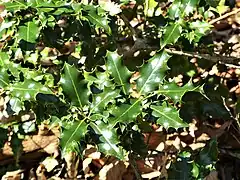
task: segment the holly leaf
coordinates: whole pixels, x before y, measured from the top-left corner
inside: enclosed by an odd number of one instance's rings
[[[144,5],[145,5],[144,8],[144,14],[149,17],[153,17],[155,14],[158,15],[161,13],[161,8],[157,7],[158,6],[158,2],[154,0],[145,0]]]
[[[14,114],[19,114],[19,112],[23,109],[24,105],[23,101],[20,101],[20,99],[13,97],[9,100],[9,103],[11,107],[11,109],[16,113]]]
[[[188,15],[187,16],[192,13],[193,13],[193,12],[197,5],[199,1],[200,0],[182,0],[182,7],[181,7],[183,14],[182,12],[182,16]]]
[[[123,160],[125,156],[125,152],[123,151],[122,147],[117,146],[120,142],[117,135],[116,129],[115,129],[111,126],[101,121],[96,121],[96,125],[95,123],[90,123],[91,128],[92,127],[96,134],[100,135],[100,139],[101,143],[99,145],[98,143],[99,150],[107,155],[111,155],[116,157],[120,159],[121,160]]]
[[[90,92],[87,87],[87,82],[80,76],[80,72],[77,69],[77,68],[66,63],[65,63],[64,67],[64,71],[61,76],[60,83],[60,84],[62,87],[64,92],[70,99],[72,103],[72,105],[78,106],[82,108],[83,106],[88,104],[88,99]]]
[[[180,10],[181,4],[181,0],[175,0],[169,8],[168,10],[169,18],[174,19],[180,17],[181,13],[181,8]]]
[[[53,92],[47,87],[43,85],[39,82],[36,82],[32,80],[27,79],[23,82],[18,82],[10,85],[6,88],[10,91],[11,96],[16,97],[22,100],[22,101],[27,100],[36,100],[36,96],[38,93],[47,94],[53,94]]]
[[[180,119],[179,114],[176,108],[172,106],[169,105],[169,106],[165,103],[163,103],[162,106],[160,106],[152,105],[151,108],[153,111],[152,115],[156,117],[158,117],[157,123],[161,125],[167,129],[167,128],[172,127],[176,129],[179,128],[183,127],[187,127],[188,125],[187,123],[183,122],[181,118]]]
[[[114,102],[114,98],[115,98],[119,95],[120,91],[121,90],[114,90],[110,88],[105,88],[103,92],[102,93],[93,95],[93,102],[90,106],[91,110],[90,109],[90,114],[96,112],[102,112],[105,108],[110,102]]]
[[[128,94],[129,93],[130,85],[129,80],[131,76],[132,73],[122,64],[121,57],[116,53],[118,52],[112,52],[108,51],[107,54],[107,60],[106,65],[108,73],[113,77],[115,82],[122,87],[124,94]]]
[[[93,24],[97,27],[103,28],[110,36],[111,32],[111,29],[109,25],[108,26],[108,22],[107,17],[103,17],[97,14],[95,14],[97,13],[93,11],[89,11],[88,14],[89,15],[85,17]]]
[[[81,121],[76,121],[71,123],[67,123],[67,125],[66,129],[63,130],[61,137],[60,146],[62,147],[63,151],[66,151],[67,149],[71,149],[73,145],[73,143],[78,142],[83,138],[84,138],[88,130],[87,131],[88,124],[86,124],[84,120],[79,120]]]
[[[203,151],[200,151],[199,156],[199,163],[202,165],[206,166],[212,164],[217,161],[218,155],[218,148],[216,139],[211,139],[213,140],[210,140],[208,144],[201,150]]]
[[[138,98],[138,100],[134,100],[130,105],[128,104],[122,104],[118,107],[116,106],[114,110],[112,110],[111,114],[115,116],[114,118],[110,118],[109,123],[113,126],[115,126],[118,122],[123,123],[129,123],[135,120],[137,116],[137,115],[141,113],[141,102]]]
[[[7,69],[1,67],[0,70],[0,88],[4,88],[8,86],[9,82],[9,76],[7,70]]]
[[[181,100],[182,96],[188,91],[193,91],[197,89],[199,87],[194,87],[192,83],[191,82],[190,80],[188,83],[181,87],[180,87],[174,82],[169,83],[161,84],[158,91],[157,90],[157,94],[166,96],[172,99],[175,103]]]
[[[169,44],[175,44],[180,36],[181,36],[182,28],[179,22],[177,22],[173,24],[166,27],[165,32],[161,41],[160,40],[161,48],[162,48]]]
[[[30,22],[25,23],[25,26],[19,26],[19,30],[18,32],[19,38],[31,43],[35,43],[37,38],[38,38],[39,34],[39,30],[40,32],[38,25],[33,22],[28,21]]]
[[[167,64],[167,60],[171,57],[164,51],[160,52],[162,53],[156,55],[150,59],[147,63],[148,64],[143,65],[140,70],[140,78],[137,79],[137,89],[140,94],[146,94],[153,91],[154,90],[158,87],[159,83],[161,83],[165,76],[165,71],[168,69]]]
[[[3,3],[4,7],[5,5],[6,10],[10,11],[14,11],[19,10],[27,9],[28,7],[26,4],[25,0],[11,0],[13,1]]]

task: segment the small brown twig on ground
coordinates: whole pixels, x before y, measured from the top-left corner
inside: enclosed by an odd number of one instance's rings
[[[230,16],[238,13],[239,11],[240,13],[240,8],[239,8],[235,10],[225,14],[217,18],[210,21],[209,24],[213,25],[214,24],[219,21],[225,19]]]
[[[181,55],[189,57],[201,59],[205,59],[209,61],[214,62],[214,63],[219,62],[223,64],[233,64],[239,66],[240,64],[239,65],[240,61],[239,58],[233,57],[224,56],[218,55],[214,54],[216,55],[205,54],[201,54],[193,52],[186,52],[180,51],[169,49],[164,48],[166,49],[164,50],[170,54]]]

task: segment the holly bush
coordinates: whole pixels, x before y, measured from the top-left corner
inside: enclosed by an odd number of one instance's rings
[[[9,97],[6,106],[6,114],[2,114],[0,143],[2,148],[8,137],[9,128],[11,132],[11,145],[15,154],[18,154],[25,135],[35,132],[38,124],[44,123],[60,127],[60,146],[62,154],[74,151],[81,155],[87,144],[97,145],[98,150],[107,156],[114,156],[121,160],[144,158],[148,155],[148,149],[143,139],[143,133],[154,131],[153,124],[168,133],[188,131],[190,123],[194,120],[202,123],[217,119],[232,120],[236,117],[238,111],[229,111],[229,103],[225,101],[231,94],[219,76],[207,72],[213,67],[227,68],[231,65],[239,63],[235,58],[215,53],[211,34],[214,27],[214,18],[220,16],[224,7],[229,7],[222,2],[206,0],[179,0],[169,1],[139,0],[135,1],[123,0],[118,1],[38,0],[11,0],[2,2],[0,21],[0,84],[2,97]],[[206,146],[195,151],[184,149],[178,151],[176,160],[172,162],[169,171],[169,179],[202,179],[214,166],[217,160],[217,141],[213,138],[207,142]],[[34,114],[34,119],[23,121],[21,117],[30,112]],[[232,110],[237,106],[231,106]]]

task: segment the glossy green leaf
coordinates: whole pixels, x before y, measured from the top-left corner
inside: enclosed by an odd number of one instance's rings
[[[155,15],[157,16],[158,15],[161,13],[161,9],[162,8],[158,7],[158,2],[154,0],[145,0],[144,7],[144,14],[149,17],[151,17]]]
[[[172,163],[170,168],[168,172],[168,179],[175,180],[190,180],[194,179],[192,177],[191,168],[192,170],[192,165],[189,163],[187,158],[178,157],[176,162]]]
[[[83,106],[88,104],[88,97],[90,93],[90,92],[87,87],[87,83],[80,75],[80,73],[75,66],[72,66],[66,63],[65,63],[64,67],[64,71],[61,76],[60,84],[62,87],[64,92],[70,99],[73,105],[78,106],[82,108]]]
[[[146,94],[151,92],[157,88],[160,82],[161,83],[162,82],[165,76],[165,71],[168,69],[167,64],[167,60],[171,57],[164,51],[160,52],[162,53],[156,55],[150,59],[147,63],[148,64],[143,65],[140,70],[140,78],[137,79],[137,88],[138,92],[142,94]]]
[[[18,98],[12,97],[9,101],[9,103],[11,107],[11,109],[16,113],[14,114],[19,114],[19,112],[23,109],[24,105],[23,101],[22,101]]]
[[[31,43],[35,43],[37,38],[38,38],[40,29],[39,29],[38,25],[33,22],[32,22],[28,21],[30,22],[25,23],[25,26],[19,26],[19,30],[18,33],[19,38]]]
[[[66,129],[63,130],[61,137],[60,146],[61,146],[63,150],[65,150],[72,147],[72,143],[77,142],[78,142],[84,138],[86,133],[87,133],[87,130],[88,124],[83,120],[80,121],[76,121],[72,123],[69,122],[66,128]]]
[[[108,73],[113,77],[115,82],[122,87],[124,94],[129,94],[130,85],[129,80],[131,76],[132,73],[122,64],[121,56],[118,55],[117,52],[112,52],[108,51],[107,54],[107,60],[106,65]]]
[[[110,118],[108,122],[114,126],[118,123],[129,123],[135,120],[137,116],[137,115],[141,113],[141,101],[139,100],[134,100],[130,105],[128,104],[122,104],[118,107],[116,106],[110,113],[115,116],[114,118]]]
[[[119,95],[120,91],[118,90],[114,90],[110,88],[105,88],[103,92],[98,94],[94,94],[93,97],[93,101],[91,105],[90,106],[90,113],[98,112],[102,112],[109,103],[114,103],[114,99]]]
[[[199,0],[182,0],[182,8],[181,6],[182,10],[182,16],[187,15],[187,16],[192,13],[193,13],[194,9],[197,7]]]
[[[170,7],[169,6],[168,13],[170,18],[173,19],[180,17],[181,13],[181,8],[180,10],[181,4],[181,0],[174,0],[174,1]]]
[[[96,121],[96,125],[95,123],[90,123],[91,128],[92,127],[96,134],[100,135],[100,139],[101,143],[99,145],[98,143],[99,150],[107,155],[111,155],[116,157],[120,159],[121,160],[123,160],[125,156],[125,154],[122,148],[117,145],[118,144],[120,143],[116,131],[113,127],[108,125],[101,121]]]
[[[161,125],[167,129],[167,128],[172,127],[178,129],[176,128],[186,127],[189,125],[182,121],[182,120],[179,116],[178,110],[174,107],[166,104],[167,103],[163,103],[162,106],[160,106],[152,105],[151,108],[153,111],[152,115],[156,117],[158,117],[157,123]]]
[[[194,30],[193,34],[194,36],[193,40],[196,42],[198,42],[202,36],[203,36],[211,29],[212,25],[211,26],[208,22],[202,21],[196,20],[198,21],[191,22],[189,26],[190,28]]]
[[[8,86],[9,82],[9,76],[7,71],[8,70],[4,68],[0,68],[0,88],[4,88]]]
[[[184,18],[184,16],[188,16],[192,13],[193,13],[196,8],[198,4],[199,0],[174,0],[174,1],[168,10],[169,17],[172,19],[179,18]]]
[[[217,161],[218,155],[218,148],[216,139],[211,139],[213,140],[210,140],[208,144],[207,143],[207,147],[206,145],[199,154],[199,162],[200,164],[205,166],[208,165],[212,164]]]
[[[89,11],[88,14],[88,16],[86,16],[87,19],[98,28],[103,28],[110,36],[111,32],[111,28],[109,27],[107,17],[103,17],[97,14],[95,14],[97,13],[93,11]]]
[[[53,94],[53,92],[47,87],[43,85],[39,82],[36,82],[32,80],[28,80],[28,79],[23,82],[19,82],[12,84],[8,86],[8,90],[10,91],[11,96],[16,97],[22,100],[22,101],[27,100],[36,100],[36,96],[38,93],[47,94]]]
[[[165,30],[165,32],[163,36],[163,37],[160,42],[161,46],[161,48],[162,48],[169,44],[175,44],[180,36],[181,36],[182,28],[182,27],[179,22],[175,22],[174,24],[170,25],[167,26]]]
[[[160,86],[158,91],[156,92],[160,95],[164,95],[172,99],[175,103],[181,100],[182,96],[188,91],[192,91],[198,88],[196,86],[195,88],[191,82],[190,80],[187,84],[182,87],[179,87],[175,82],[169,83],[165,83],[161,85]]]
[[[3,3],[4,6],[5,4],[6,9],[9,11],[23,10],[28,8],[28,6],[26,4],[25,0],[12,0],[9,2]]]
[[[7,62],[8,63],[10,58],[8,54],[5,52],[0,52],[0,66],[4,66],[6,63]]]

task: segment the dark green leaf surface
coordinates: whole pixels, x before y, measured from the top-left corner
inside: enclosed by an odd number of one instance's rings
[[[8,139],[8,130],[3,128],[0,128],[0,150],[4,145],[4,144]]]
[[[90,125],[99,136],[100,134],[100,139],[102,143],[98,144],[99,150],[107,155],[112,155],[122,160],[124,159],[125,154],[122,148],[116,145],[120,143],[116,131],[113,127],[108,125],[101,121],[97,121],[95,125],[95,123],[90,123]]]
[[[161,83],[162,82],[165,76],[165,72],[167,69],[167,60],[171,57],[164,51],[160,52],[162,53],[156,55],[150,59],[147,63],[148,64],[143,65],[140,70],[140,78],[138,78],[137,83],[137,89],[140,94],[144,94],[144,95],[151,92],[157,88],[160,82]]]
[[[38,38],[39,34],[39,29],[38,25],[33,22],[32,22],[28,21],[30,22],[25,23],[25,26],[19,26],[19,30],[18,32],[19,38],[31,43],[35,43],[37,38]]]
[[[82,77],[81,79],[80,73],[75,67],[65,63],[64,67],[64,71],[61,77],[60,83],[62,87],[65,94],[70,98],[73,105],[81,107],[81,108],[88,103],[88,97],[90,93],[90,92],[87,87],[87,83]]]
[[[106,88],[102,93],[93,95],[93,102],[90,106],[91,110],[90,109],[90,113],[98,112],[102,112],[109,103],[112,102],[112,103],[114,102],[114,98],[115,98],[119,95],[120,91],[118,90],[114,90],[110,88]]]
[[[172,127],[175,128],[186,127],[189,125],[182,121],[182,120],[179,116],[179,114],[176,108],[172,106],[167,106],[166,102],[165,104],[164,102],[162,106],[160,106],[152,105],[151,108],[153,111],[152,115],[156,117],[158,117],[157,123],[161,125],[166,128]]]
[[[73,123],[68,123],[68,125],[65,130],[63,130],[61,137],[61,139],[60,144],[63,150],[65,150],[72,146],[72,143],[77,142],[78,142],[85,137],[85,135],[87,132],[88,123],[87,125],[84,120],[80,120],[82,121],[77,121]]]
[[[180,36],[181,36],[182,28],[179,22],[175,22],[175,23],[166,27],[165,32],[161,41],[160,40],[161,48],[162,48],[169,44],[175,44]]]
[[[97,14],[93,11],[90,11],[88,14],[87,19],[93,24],[97,27],[102,28],[110,35],[111,33],[111,28],[109,27],[107,17],[103,17]]]
[[[122,87],[124,94],[129,94],[129,90],[130,86],[129,80],[131,76],[132,73],[122,64],[121,56],[118,55],[117,52],[112,52],[108,51],[107,54],[107,60],[106,65],[108,73],[113,77],[115,82]]]
[[[216,139],[212,139],[207,145],[208,146],[205,146],[203,150],[200,152],[199,157],[200,158],[199,161],[200,164],[205,166],[208,165],[209,165],[217,161],[218,154],[218,150],[217,143]]]
[[[182,96],[188,91],[192,91],[196,89],[196,87],[194,87],[192,83],[189,81],[185,86],[181,87],[177,86],[177,84],[175,82],[163,84],[164,85],[160,85],[159,90],[156,92],[160,95],[164,95],[171,98],[175,103],[181,100]]]
[[[110,113],[115,116],[114,118],[110,118],[109,123],[113,125],[114,127],[118,122],[123,123],[128,123],[134,121],[136,119],[137,115],[141,113],[141,101],[139,100],[134,100],[131,105],[127,104],[122,104],[118,107],[116,106],[114,110],[111,112]]]
[[[22,100],[22,101],[27,100],[36,100],[36,96],[38,93],[47,94],[53,94],[53,93],[50,89],[38,82],[32,81],[34,80],[28,80],[28,79],[23,82],[19,82],[12,84],[8,86],[8,90],[10,91],[11,95],[11,96],[16,97]]]

